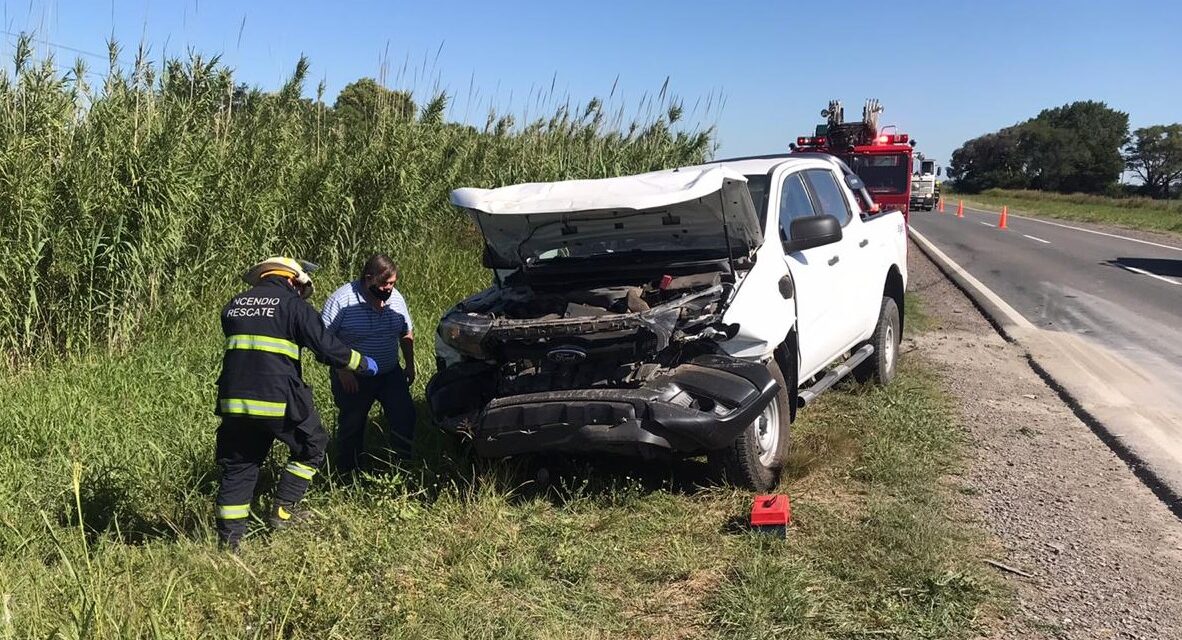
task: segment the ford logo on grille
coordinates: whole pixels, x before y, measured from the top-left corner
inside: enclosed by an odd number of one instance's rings
[[[557,347],[547,352],[546,356],[550,361],[560,364],[569,364],[583,361],[588,356],[585,350],[575,347]]]

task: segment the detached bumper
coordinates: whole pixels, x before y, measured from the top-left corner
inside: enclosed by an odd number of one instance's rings
[[[694,453],[725,447],[752,422],[775,397],[780,386],[763,365],[721,356],[704,356],[677,367],[637,389],[585,389],[536,393],[494,399],[479,412],[474,432],[476,451],[483,456],[500,457],[532,452],[604,452],[634,454],[658,449],[682,453]]]

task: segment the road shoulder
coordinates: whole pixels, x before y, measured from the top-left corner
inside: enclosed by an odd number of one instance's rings
[[[1029,366],[1024,349],[1001,338],[972,304],[920,251],[910,251],[910,292],[918,297],[933,329],[912,338],[912,347],[936,368],[957,407],[969,443],[967,467],[954,479],[966,518],[977,521],[997,539],[996,561],[1022,574],[1002,570],[1017,590],[1017,605],[986,636],[993,638],[1042,637],[1093,638],[1182,638],[1182,597],[1175,586],[1182,583],[1182,524]]]

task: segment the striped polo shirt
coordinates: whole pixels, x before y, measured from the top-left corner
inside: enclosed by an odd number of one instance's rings
[[[341,286],[329,296],[323,306],[321,317],[326,328],[347,345],[376,361],[379,373],[386,373],[399,368],[399,340],[413,330],[412,320],[404,297],[395,288],[379,312],[363,296],[363,281],[357,280]]]

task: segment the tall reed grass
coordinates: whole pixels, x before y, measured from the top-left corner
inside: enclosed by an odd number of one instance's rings
[[[419,246],[443,226],[458,228],[445,194],[457,186],[491,186],[522,181],[602,176],[675,166],[701,160],[711,148],[711,130],[677,131],[681,105],[664,98],[658,116],[629,124],[607,114],[600,99],[577,107],[554,103],[552,115],[516,125],[513,116],[490,113],[483,128],[445,121],[449,96],[440,92],[419,105],[386,97],[359,119],[341,118],[323,98],[323,86],[315,99],[302,98],[309,65],[302,59],[284,86],[272,94],[244,90],[218,59],[195,55],[154,65],[141,49],[128,69],[119,65],[119,45],[110,43],[110,65],[98,83],[80,59],[69,72],[60,73],[52,59],[35,60],[29,36],[17,42],[12,69],[0,70],[0,288],[0,345],[13,361],[41,354],[127,348],[148,324],[178,308],[225,293],[242,267],[271,253],[293,254],[348,272],[367,250]]]

